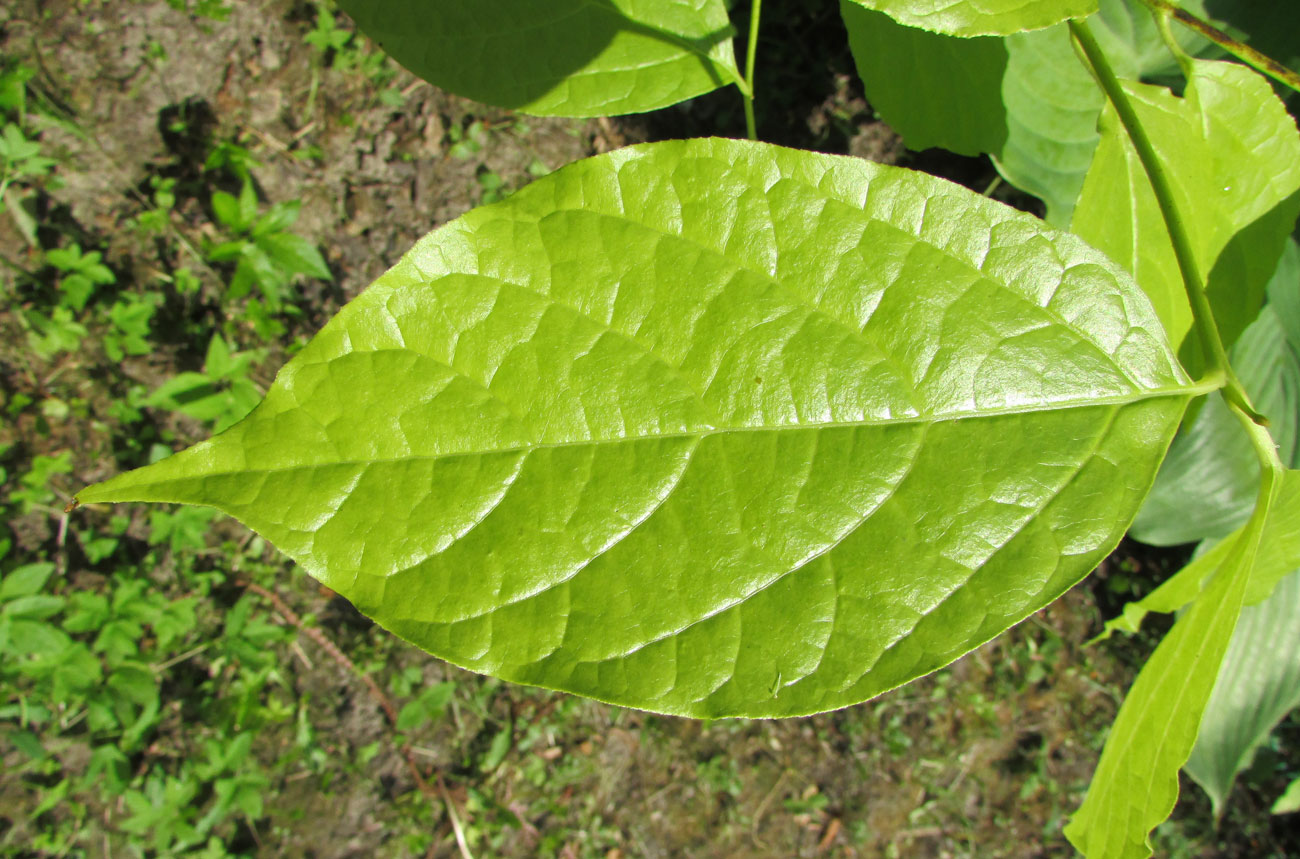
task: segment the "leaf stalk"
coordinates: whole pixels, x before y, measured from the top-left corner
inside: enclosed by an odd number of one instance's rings
[[[1207,376],[1222,375],[1224,398],[1261,427],[1267,425],[1267,419],[1255,410],[1231,366],[1204,288],[1205,280],[1200,271],[1186,225],[1178,210],[1170,179],[1128,96],[1087,23],[1080,20],[1070,20],[1069,27],[1093,73],[1114,108],[1136,151],[1150,182],[1169,235],[1200,339],[1207,356]]]
[[[747,43],[745,79],[747,86],[747,91],[742,91],[743,96],[748,140],[758,141],[754,108],[755,72],[758,36],[761,14],[762,0],[752,0]]]

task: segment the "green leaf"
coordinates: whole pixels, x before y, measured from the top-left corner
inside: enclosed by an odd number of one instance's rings
[[[1245,598],[1245,605],[1255,605],[1268,598],[1279,580],[1300,566],[1300,481],[1299,472],[1288,470],[1283,476],[1277,499],[1269,513]],[[1116,631],[1136,632],[1145,616],[1151,612],[1171,613],[1182,609],[1198,596],[1212,575],[1231,556],[1232,548],[1246,529],[1244,524],[1222,541],[1199,556],[1143,599],[1124,606],[1122,615],[1108,622],[1098,640],[1103,640]]]
[[[1271,809],[1272,814],[1285,814],[1300,811],[1300,778],[1296,778],[1289,783],[1283,794],[1274,804]]]
[[[472,99],[537,115],[596,116],[641,112],[663,108],[739,80],[731,41],[733,32],[722,0],[497,0],[488,7],[459,0],[342,0],[339,4],[362,30],[403,66],[441,88]]]
[[[250,230],[250,235],[255,238],[262,236],[284,231],[296,222],[300,212],[301,200],[292,200],[275,204],[263,215],[259,218]]]
[[[1125,700],[1112,727],[1084,803],[1065,829],[1065,836],[1089,859],[1145,859],[1152,854],[1148,833],[1169,816],[1178,797],[1178,771],[1187,760],[1196,739],[1198,727],[1241,610],[1280,476],[1272,472],[1255,513],[1241,532],[1230,539],[1230,548],[1204,594],[1193,602],[1146,663]],[[1288,472],[1294,482],[1300,473]]]
[[[389,629],[452,662],[486,673],[640,708],[701,717],[802,715],[858,702],[942,666],[1054,599],[1094,567],[1121,537],[1192,394],[1140,292],[1126,274],[1074,237],[943,180],[869,162],[738,141],[696,140],[643,145],[576,163],[430,234],[319,333],[283,370],[255,413],[213,440],[78,494],[81,502],[148,500],[212,505],[242,520]]]
[[[957,38],[904,26],[847,0],[841,6],[857,67],[872,105],[914,150],[937,146],[968,155],[990,153],[1000,173],[1014,185],[1045,200],[1049,224],[1067,226],[1099,139],[1096,127],[1104,102],[1103,94],[1077,56],[1065,25],[1005,37]],[[1099,13],[1088,20],[1120,76],[1136,78],[1177,68],[1144,7],[1124,0],[1102,0]],[[1194,37],[1183,35],[1179,43],[1195,51]]]
[[[965,37],[1008,34],[1044,28],[1072,18],[1082,18],[1097,11],[1098,0],[850,0],[859,5],[882,12],[904,25],[949,35]]]
[[[1199,728],[1196,743],[1184,769],[1210,795],[1217,818],[1239,772],[1249,766],[1257,748],[1266,741],[1275,724],[1300,703],[1300,622],[1300,572],[1293,572],[1280,581],[1272,595],[1260,604],[1243,609]]]
[[[39,593],[55,570],[55,564],[42,562],[26,565],[15,569],[0,580],[0,602],[20,597],[33,595]]]
[[[233,195],[223,191],[215,191],[211,198],[211,202],[214,214],[223,225],[235,232],[239,232],[243,226],[241,218],[239,202]]]
[[[1130,531],[1135,538],[1154,545],[1176,545],[1223,537],[1246,521],[1253,507],[1259,481],[1258,460],[1240,424],[1217,394],[1208,400],[1188,429],[1176,438],[1162,466],[1152,489]],[[1264,308],[1231,351],[1231,362],[1254,405],[1271,418],[1269,432],[1278,446],[1280,459],[1289,466],[1300,465],[1297,433],[1300,414],[1300,352],[1288,338],[1272,304]]]
[[[882,12],[873,11],[854,0],[841,0],[841,10],[854,59],[873,109],[904,138],[907,147],[918,151],[937,146],[968,156],[1001,152],[1007,138],[1007,124],[1002,102],[1002,89],[1007,63],[1007,40],[995,37],[958,38],[900,24]]]
[[[301,274],[324,280],[331,280],[332,276],[326,263],[316,246],[303,237],[289,233],[280,232],[262,236],[257,239],[257,244],[277,266],[289,274]]]
[[[4,605],[2,611],[8,616],[16,619],[20,618],[29,619],[44,619],[52,616],[62,610],[65,602],[64,598],[59,596],[40,594],[36,594],[16,598]]]
[[[1230,345],[1257,314],[1268,281],[1300,211],[1300,132],[1264,78],[1243,66],[1227,62],[1193,61],[1194,71],[1182,100],[1162,88],[1129,83],[1124,86],[1171,180],[1176,202],[1208,283],[1207,292],[1225,345]],[[1197,373],[1201,364],[1198,340],[1191,334],[1192,316],[1170,241],[1146,174],[1122,126],[1108,107],[1102,121],[1102,138],[1074,215],[1072,230],[1133,272],[1152,302],[1185,366]]]

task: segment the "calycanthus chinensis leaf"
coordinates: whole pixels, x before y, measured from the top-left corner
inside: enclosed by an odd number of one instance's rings
[[[337,316],[281,372],[265,400],[244,422],[173,457],[82,491],[79,501],[165,501],[213,505],[242,520],[390,630],[443,658],[480,672],[650,710],[701,717],[801,715],[856,703],[944,665],[1061,595],[1116,544],[1142,498],[1192,392],[1146,299],[1126,273],[1075,238],[948,182],[895,167],[747,142],[711,139],[647,144],[580,161],[432,232]]]

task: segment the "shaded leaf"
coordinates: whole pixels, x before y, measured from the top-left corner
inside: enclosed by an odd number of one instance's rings
[[[1300,479],[1294,476],[1297,472],[1288,470],[1283,477],[1277,500],[1269,514],[1245,598],[1245,605],[1254,605],[1268,598],[1279,580],[1300,566]],[[1103,640],[1116,631],[1136,632],[1145,616],[1151,612],[1171,613],[1180,610],[1196,599],[1212,575],[1230,556],[1232,548],[1245,529],[1244,525],[1218,544],[1203,553],[1141,600],[1126,604],[1120,616],[1108,622],[1098,640]]]
[[[212,505],[241,519],[392,631],[451,661],[489,674],[646,709],[696,716],[791,716],[849,705],[940,667],[1055,598],[1093,568],[1120,538],[1192,393],[1139,289],[1117,267],[1073,237],[943,180],[868,162],[737,141],[695,139],[635,147],[570,165],[501,203],[476,210],[431,234],[332,321],[284,369],[255,413],[212,441],[80,493],[81,502],[148,500]]]
[[[1209,538],[1220,539],[1244,523],[1253,508],[1259,480],[1258,460],[1239,423],[1217,393],[1207,401],[1192,423],[1174,442],[1152,489],[1130,531],[1133,537],[1153,545],[1179,545]],[[1300,465],[1297,447],[1297,424],[1300,417],[1300,354],[1295,343],[1288,339],[1272,305],[1268,305],[1231,350],[1231,361],[1252,402],[1270,418],[1269,432],[1277,444],[1281,461],[1290,466]]]
[[[1237,775],[1249,765],[1258,747],[1265,741],[1275,725],[1292,709],[1300,704],[1300,622],[1300,572],[1293,572],[1281,580],[1267,601],[1243,609],[1200,725],[1196,743],[1184,769],[1210,795],[1216,816],[1220,813]]]
[[[841,13],[847,29],[854,60],[872,108],[901,136],[910,149],[921,150],[937,146],[968,156],[1001,152],[1007,137],[1007,124],[1002,102],[1002,87],[1007,64],[1007,41],[999,37],[958,38],[900,24],[882,12],[874,11],[853,0],[841,0]]]
[[[1103,94],[1078,58],[1065,25],[1003,37],[957,38],[903,25],[848,0],[840,0],[855,61],[871,104],[914,150],[938,146],[966,155],[990,153],[1002,175],[1013,185],[1045,200],[1049,224],[1067,226],[1099,138],[1096,126],[1104,103]],[[1100,12],[1088,21],[1120,76],[1136,78],[1177,68],[1144,7],[1124,0],[1101,0]],[[1197,38],[1183,33],[1179,43],[1195,51]]]
[[[338,4],[351,15],[359,28],[402,65],[437,86],[468,98],[537,115],[594,116],[642,112],[665,107],[734,82],[738,78],[731,40],[733,35],[723,0],[515,0],[496,0],[489,6],[457,0],[343,0]]]
[[[257,244],[277,266],[287,273],[294,274],[301,274],[324,280],[331,280],[331,274],[328,266],[316,246],[304,238],[295,234],[279,232],[262,236],[257,239]]]

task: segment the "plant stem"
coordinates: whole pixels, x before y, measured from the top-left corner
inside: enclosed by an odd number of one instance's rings
[[[1267,425],[1267,420],[1254,409],[1231,367],[1204,289],[1204,284],[1185,223],[1178,211],[1171,182],[1132,104],[1086,22],[1071,19],[1069,26],[1101,87],[1114,107],[1136,151],[1150,182],[1168,232],[1207,361],[1207,376],[1220,375],[1224,381],[1223,395],[1228,402],[1236,406],[1258,424]]]
[[[1140,0],[1150,9],[1158,15],[1171,17],[1211,41],[1219,45],[1231,54],[1262,73],[1267,75],[1293,90],[1300,92],[1300,75],[1273,59],[1186,11],[1168,0]]]
[[[758,141],[756,121],[754,110],[755,72],[758,36],[761,13],[762,0],[752,0],[747,46],[745,78],[748,86],[748,92],[743,94],[748,139]]]

